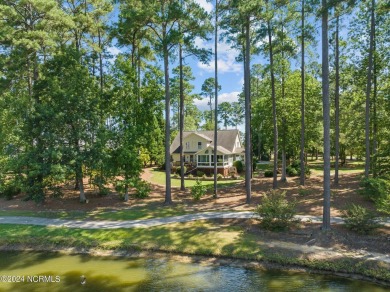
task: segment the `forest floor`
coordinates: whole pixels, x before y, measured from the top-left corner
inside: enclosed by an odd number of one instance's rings
[[[96,190],[86,185],[87,204],[80,204],[78,200],[78,193],[69,186],[61,199],[49,198],[40,206],[31,201],[23,201],[23,194],[8,201],[0,197],[0,214],[30,216],[34,213],[38,216],[50,213],[50,217],[60,217],[61,212],[77,212],[80,219],[94,220],[98,219],[113,220],[125,220],[126,218],[115,218],[115,214],[131,213],[142,208],[143,212],[152,214],[152,216],[142,218],[169,216],[211,211],[253,211],[256,205],[261,203],[264,194],[272,188],[272,178],[265,178],[260,172],[253,177],[251,204],[246,204],[244,181],[218,190],[218,199],[213,199],[211,191],[199,201],[195,202],[192,198],[189,189],[182,193],[177,187],[172,188],[173,207],[163,206],[165,191],[165,186],[153,184],[150,197],[145,199],[136,199],[132,198],[127,202],[123,202],[113,189],[108,196],[98,196]],[[318,246],[322,247],[357,251],[362,250],[390,255],[390,227],[379,228],[375,233],[368,235],[360,235],[348,230],[344,225],[332,225],[332,232],[322,232],[318,223],[303,222],[296,225],[289,230],[276,232],[264,230],[255,219],[226,220],[220,219],[221,224],[239,225],[247,233],[262,237],[266,241],[279,241]],[[322,216],[322,178],[319,172],[315,172],[307,179],[304,187],[299,187],[299,177],[289,177],[286,183],[279,183],[278,188],[286,192],[288,201],[297,201],[297,214]],[[351,202],[365,207],[371,210],[375,210],[373,203],[363,198],[358,192],[361,173],[357,172],[343,172],[340,178],[340,183],[338,187],[332,187],[331,198],[331,216],[342,216],[343,211]],[[144,180],[151,181],[153,173],[152,168],[146,168],[142,176]],[[158,210],[167,210],[171,208],[166,213],[154,213]],[[99,218],[97,214],[105,212],[105,216]]]

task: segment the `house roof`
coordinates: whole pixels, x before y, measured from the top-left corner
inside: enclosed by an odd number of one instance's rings
[[[235,129],[231,130],[219,130],[217,133],[217,138],[218,146],[217,148],[219,151],[218,147],[222,147],[228,151],[233,152],[237,135],[239,135],[239,130]],[[183,131],[183,140],[191,134],[195,134],[203,138],[212,142],[214,141],[214,131]],[[179,153],[180,149],[179,144],[180,144],[179,137],[179,132],[171,144],[170,153]],[[223,152],[225,151],[220,151]]]
[[[227,150],[227,149],[221,146],[217,146],[217,152],[219,152],[223,154],[232,154],[232,152]],[[210,146],[201,150],[200,150],[197,152],[195,153],[197,154],[202,152],[206,150],[204,149],[214,149],[214,147],[210,145]]]

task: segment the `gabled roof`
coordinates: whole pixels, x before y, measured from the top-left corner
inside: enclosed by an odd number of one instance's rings
[[[236,129],[231,130],[219,130],[217,133],[217,140],[218,146],[225,148],[228,152],[233,152],[237,135],[239,135],[239,131]],[[203,138],[212,142],[214,141],[214,131],[183,131],[183,140],[193,133]],[[179,144],[180,144],[179,137],[179,132],[171,144],[170,153],[180,153]]]
[[[217,152],[219,152],[223,154],[232,154],[232,152],[227,150],[227,149],[221,146],[217,146]],[[194,154],[198,154],[204,151],[206,150],[204,149],[212,149],[213,151],[214,147],[210,145],[210,146],[201,150],[200,150]]]

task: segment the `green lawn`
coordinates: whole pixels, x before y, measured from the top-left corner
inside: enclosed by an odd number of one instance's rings
[[[128,220],[145,219],[165,217],[183,215],[189,213],[185,210],[183,205],[169,206],[162,206],[155,203],[147,203],[146,205],[140,206],[135,206],[128,209],[108,211],[106,210],[96,210],[87,212],[85,211],[22,211],[14,210],[0,211],[0,216],[24,216],[35,217],[52,218],[65,219],[86,220],[84,219],[93,220]]]
[[[347,160],[346,166],[340,166],[339,168],[339,172],[340,174],[344,174],[351,173],[349,174],[356,173],[360,173],[364,171],[364,162],[360,161],[349,161]],[[316,173],[324,172],[323,171],[323,162],[322,160],[319,160],[315,161],[308,161],[309,168]],[[333,175],[334,171],[334,161],[331,161],[331,172]]]
[[[164,185],[165,185],[165,172],[155,169],[151,172],[151,182],[155,184]],[[242,181],[243,180],[236,179],[234,180],[228,180],[218,181],[217,184],[220,187],[230,186]],[[171,178],[171,182],[172,186],[176,187],[180,187],[180,178]],[[196,181],[197,180],[190,180],[186,179],[185,182],[185,186],[187,187],[191,187],[195,185]],[[202,180],[203,185],[209,186],[213,186],[214,182],[213,180]]]

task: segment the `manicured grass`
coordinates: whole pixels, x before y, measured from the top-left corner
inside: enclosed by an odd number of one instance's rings
[[[285,265],[289,264],[298,265],[335,272],[341,272],[356,273],[376,279],[380,279],[390,282],[390,264],[364,261],[357,258],[345,257],[330,257],[319,260],[310,260],[301,252],[293,250],[266,245],[263,241],[263,235],[245,232],[241,226],[229,226],[218,223],[202,221],[178,223],[144,229],[138,228],[133,229],[97,230],[72,229],[35,226],[0,224],[0,246],[15,246],[33,247],[46,249],[61,248],[96,248],[104,250],[154,250],[211,256],[219,256],[252,260],[265,260]]]
[[[157,184],[161,185],[165,185],[165,172],[156,169],[151,172],[151,182]],[[218,181],[217,184],[220,187],[230,186],[242,181],[243,180],[224,180],[222,181]],[[171,182],[172,186],[176,187],[180,187],[180,178],[171,178]],[[187,187],[191,187],[195,185],[196,181],[197,180],[190,180],[186,179],[185,182],[185,186]],[[203,185],[209,186],[213,186],[214,182],[213,180],[202,180]]]
[[[14,210],[0,211],[0,216],[17,216],[40,217],[47,218],[70,219],[76,219],[80,220],[84,219],[95,220],[128,220],[145,219],[166,217],[182,215],[189,213],[185,210],[183,205],[160,207],[156,208],[156,204],[147,205],[141,206],[136,206],[129,209],[108,211],[104,210],[96,210],[87,212],[83,211],[22,211]]]
[[[347,174],[360,173],[364,171],[364,162],[360,161],[347,161],[347,162],[346,166],[340,166],[339,169],[340,174]],[[313,173],[319,174],[323,172],[323,161],[318,160],[316,161],[308,161],[309,168],[310,168]],[[334,161],[331,161],[331,173],[334,174]]]

